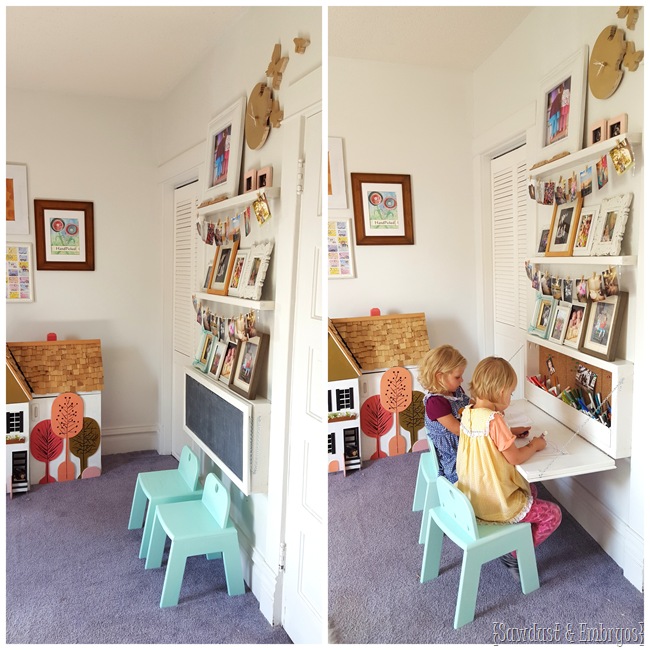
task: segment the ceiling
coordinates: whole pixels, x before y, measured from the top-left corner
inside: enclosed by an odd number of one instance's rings
[[[34,90],[154,101],[165,96],[193,69],[218,42],[220,36],[248,11],[249,7],[93,6],[11,6],[6,8],[6,87]],[[534,7],[329,7],[329,53],[334,56],[427,65],[471,72],[494,51],[521,21],[532,11]]]
[[[430,7],[329,7],[329,56],[429,66],[470,72],[474,70],[503,43],[506,38],[534,8],[509,6],[495,7],[468,6],[464,7],[434,6]]]

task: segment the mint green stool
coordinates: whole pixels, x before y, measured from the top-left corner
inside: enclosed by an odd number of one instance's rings
[[[438,476],[439,467],[434,446],[430,439],[428,439],[430,452],[421,452],[416,483],[412,512],[423,511],[420,530],[419,543],[424,544],[426,532],[426,527],[428,519],[427,514],[430,508],[439,505],[437,495],[436,480]]]
[[[161,567],[166,537],[170,537],[171,543],[160,604],[160,608],[178,605],[179,598],[187,557],[205,554],[209,560],[223,558],[228,593],[231,597],[245,593],[237,530],[229,519],[230,497],[228,491],[213,473],[209,473],[206,478],[202,499],[198,501],[189,501],[159,505],[156,509],[153,527],[145,565],[146,569]]]
[[[464,550],[454,622],[454,628],[458,629],[474,619],[481,568],[484,563],[516,550],[522,591],[525,595],[539,588],[539,581],[530,523],[500,525],[490,524],[477,524],[472,506],[467,496],[443,477],[438,477],[436,481],[439,505],[432,508],[429,512],[420,582],[424,583],[439,576],[443,534]]]
[[[128,526],[129,530],[141,528],[144,520],[144,529],[139,554],[139,558],[146,558],[156,507],[161,504],[200,499],[202,495],[202,490],[199,484],[199,462],[197,456],[185,445],[182,450],[178,468],[174,469],[140,473],[137,477]],[[149,506],[145,517],[147,502]]]

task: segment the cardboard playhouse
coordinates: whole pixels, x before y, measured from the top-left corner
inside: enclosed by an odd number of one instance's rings
[[[328,437],[329,471],[337,471],[359,467],[363,461],[427,448],[424,420],[423,390],[417,381],[417,365],[430,348],[425,313],[329,319],[328,327]],[[382,382],[399,369],[404,369],[409,376],[407,400],[403,409],[388,409],[382,394]],[[346,456],[353,450],[345,451],[354,442],[353,433],[357,429],[359,461],[356,467],[346,461]]]
[[[9,468],[17,459],[10,458],[21,452],[25,455],[25,490],[29,485],[94,477],[101,475],[101,392],[103,388],[103,372],[101,340],[87,340],[42,341],[32,342],[6,342],[7,389],[7,492],[17,492],[12,476],[21,474],[13,471],[9,475]],[[15,431],[22,419],[22,433]],[[10,441],[10,434],[20,442]]]

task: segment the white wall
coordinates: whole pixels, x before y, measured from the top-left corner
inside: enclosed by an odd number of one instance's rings
[[[508,119],[540,99],[540,80],[586,43],[590,48],[602,30],[610,24],[625,29],[626,39],[634,42],[637,50],[644,50],[643,9],[635,30],[627,30],[624,20],[616,18],[617,7],[568,7],[560,9],[548,7],[535,9],[493,55],[476,70],[473,77],[473,123],[475,140],[479,140],[497,127],[506,132]],[[633,417],[633,456],[629,459],[617,460],[617,470],[550,482],[546,485],[625,570],[628,577],[639,586],[642,576],[643,515],[642,447],[644,443],[644,423],[641,418],[640,409],[636,407]],[[633,210],[626,229],[624,252],[639,255],[639,271],[622,269],[622,288],[629,291],[632,303],[628,310],[627,329],[618,353],[642,366],[635,353],[643,348],[644,325],[643,238],[643,213],[644,197],[642,152],[638,150],[638,169],[619,178],[611,171],[611,192],[634,192]],[[595,121],[627,113],[630,132],[643,132],[643,63],[636,72],[625,72],[619,89],[607,100],[596,99],[587,90],[585,130]],[[644,397],[642,370],[635,373],[635,403],[639,405]],[[477,222],[485,216],[476,213]]]
[[[129,434],[137,432],[136,448],[154,448],[157,429],[160,380],[160,304],[161,280],[158,271],[160,256],[160,233],[152,213],[155,169],[151,149],[151,104],[141,102],[69,96],[7,89],[7,162],[27,164],[30,236],[8,236],[9,240],[34,242],[34,198],[90,201],[94,202],[95,271],[34,271],[35,302],[6,305],[6,335],[8,341],[45,340],[48,331],[57,333],[59,339],[101,339],[105,379],[102,406],[102,450],[108,454]]]
[[[431,346],[449,343],[457,347],[473,366],[479,360],[476,341],[475,264],[473,251],[470,150],[471,76],[415,66],[333,58],[329,58],[329,135],[343,138],[348,210],[329,210],[329,218],[353,217],[350,177],[351,172],[411,174],[415,245],[381,246],[354,246],[357,278],[328,281],[329,317],[368,316],[372,307],[379,307],[382,314],[425,312]]]

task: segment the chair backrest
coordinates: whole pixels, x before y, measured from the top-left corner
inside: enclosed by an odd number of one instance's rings
[[[199,477],[199,462],[197,457],[188,446],[184,446],[181,452],[181,456],[178,469],[182,477],[189,487],[193,491],[198,489]]]
[[[435,475],[437,476],[439,469],[439,465],[436,450],[432,440],[427,436],[428,443],[430,452],[432,455],[432,459],[435,465],[436,473]]]
[[[221,528],[225,528],[228,521],[230,505],[230,496],[228,491],[225,487],[213,473],[209,473],[206,477],[202,498],[202,502],[205,507],[215,519]]]
[[[449,527],[451,533],[459,534],[463,537],[469,536],[472,540],[478,540],[478,532],[474,510],[469,500],[466,495],[453,485],[444,476],[439,476],[436,483],[438,492],[439,504],[439,509],[441,511],[444,526]]]

